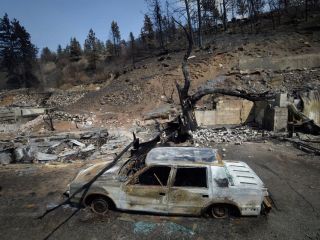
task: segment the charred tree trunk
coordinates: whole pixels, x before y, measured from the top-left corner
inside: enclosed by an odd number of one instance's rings
[[[203,97],[210,94],[221,94],[231,96],[238,97],[249,100],[250,101],[255,101],[268,100],[275,99],[276,95],[277,94],[268,91],[261,93],[252,93],[245,91],[241,91],[233,89],[216,88],[210,87],[206,87],[199,90],[194,94],[190,97],[190,101],[193,105]]]
[[[193,33],[191,20],[190,11],[189,4],[188,0],[185,0],[185,4],[187,16],[188,25],[190,38],[193,44]]]
[[[179,97],[181,107],[182,111],[182,121],[181,123],[182,125],[180,134],[184,135],[188,134],[189,131],[194,131],[197,127],[197,125],[193,110],[193,105],[190,101],[190,96],[189,98],[188,92],[190,87],[190,83],[191,81],[188,66],[188,59],[190,56],[193,46],[193,40],[191,34],[180,22],[174,21],[178,24],[183,28],[188,41],[188,48],[186,53],[184,56],[182,63],[182,70],[184,78],[184,85],[183,87],[178,84],[178,82],[176,82],[176,86]],[[190,28],[189,29],[191,30],[191,26],[189,26]]]
[[[227,20],[226,5],[226,0],[223,0],[222,7],[223,5],[223,21],[224,31],[228,30],[227,29]]]
[[[179,131],[179,135],[188,135],[190,131],[194,131],[197,127],[197,122],[195,118],[194,111],[194,106],[200,99],[206,95],[213,94],[220,94],[238,97],[252,101],[266,100],[271,99],[275,99],[276,94],[271,92],[255,93],[245,91],[241,91],[234,89],[215,88],[213,87],[207,86],[198,90],[197,92],[190,96],[188,93],[190,86],[191,80],[189,71],[188,66],[188,60],[190,56],[193,47],[193,43],[192,38],[190,34],[186,28],[179,22],[175,20],[175,22],[183,28],[188,41],[188,48],[182,62],[182,69],[184,80],[184,85],[180,86],[178,82],[176,82],[176,86],[179,97],[182,112],[182,116],[179,120],[180,129]]]
[[[200,0],[197,0],[197,4],[198,16],[198,47],[201,48],[202,48],[202,22],[201,9],[201,5]]]

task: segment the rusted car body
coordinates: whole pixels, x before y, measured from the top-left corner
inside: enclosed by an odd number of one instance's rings
[[[236,210],[239,214],[247,216],[259,215],[263,206],[270,206],[266,200],[268,192],[261,180],[246,163],[238,161],[222,161],[216,150],[208,148],[176,147],[159,147],[151,150],[146,157],[144,166],[136,172],[130,176],[124,176],[121,172],[123,161],[119,163],[104,173],[90,188],[81,204],[92,206],[93,212],[104,213],[111,207],[123,210],[130,210],[169,214],[176,214],[199,215],[208,213],[215,217],[226,217],[231,210]],[[74,192],[98,172],[106,164],[96,164],[80,172],[69,186],[70,195]],[[74,202],[80,202],[81,192],[74,197]]]

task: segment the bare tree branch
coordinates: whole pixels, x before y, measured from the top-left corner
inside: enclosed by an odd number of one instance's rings
[[[194,104],[206,95],[213,94],[221,94],[225,95],[238,97],[249,100],[250,101],[257,101],[262,100],[275,99],[276,95],[277,94],[268,91],[260,93],[253,93],[245,91],[241,91],[233,89],[216,88],[212,87],[206,87],[204,88],[199,90],[190,97],[190,100],[192,104]]]
[[[188,58],[189,58],[192,51],[193,46],[193,42],[189,32],[188,31],[181,23],[174,18],[173,19],[184,31],[188,41],[188,47],[187,51],[184,56],[182,64],[182,69],[184,77],[184,86],[182,89],[177,82],[176,84],[178,88],[181,90],[182,98],[184,98],[184,99],[188,97],[188,93],[190,86],[190,81],[191,81],[188,67],[187,62],[188,64]]]

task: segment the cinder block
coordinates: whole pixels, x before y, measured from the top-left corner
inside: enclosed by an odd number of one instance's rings
[[[264,121],[264,127],[268,130],[278,132],[285,131],[287,130],[288,116],[288,109],[285,107],[276,107],[268,106],[270,107],[266,109]]]
[[[278,107],[287,107],[288,100],[287,95],[287,93],[281,93],[277,95],[275,101],[275,106]]]

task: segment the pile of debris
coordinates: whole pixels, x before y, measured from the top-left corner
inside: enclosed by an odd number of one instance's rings
[[[54,92],[46,102],[46,106],[47,105],[51,107],[61,107],[70,105],[76,102],[83,97],[88,92],[84,91],[79,92],[71,91],[56,91],[58,92]]]
[[[45,163],[54,161],[61,162],[72,162],[78,160],[84,160],[103,159],[111,157],[115,154],[121,152],[122,148],[131,141],[130,137],[120,133],[114,133],[111,135],[104,129],[99,129],[97,130],[92,130],[59,134],[48,136],[23,136],[15,138],[13,141],[0,142],[0,164],[21,163]]]
[[[19,93],[14,95],[13,100],[11,106],[28,107],[38,107],[43,105],[43,101],[44,101],[47,95],[48,94],[44,94],[35,92],[28,92],[28,90],[21,89],[21,93]],[[11,92],[7,93],[10,94],[10,93]]]
[[[263,130],[255,130],[246,126],[240,126],[242,127],[228,128],[224,128],[226,127],[215,129],[208,129],[210,128],[202,129],[198,129],[192,133],[193,137],[195,143],[204,146],[209,146],[210,143],[229,143],[242,144],[243,142],[257,140],[264,138],[270,137],[273,133]]]
[[[124,105],[137,104],[141,103],[143,99],[143,96],[141,87],[137,85],[130,84],[125,88],[127,88],[125,92],[123,89],[119,89],[119,90],[115,92],[111,92],[111,91],[104,95],[100,101],[100,104],[103,105],[107,104],[120,106]]]
[[[54,111],[54,118],[59,120],[66,121],[83,122],[85,122],[89,120],[90,116],[87,114],[72,114],[67,112],[61,111]]]

